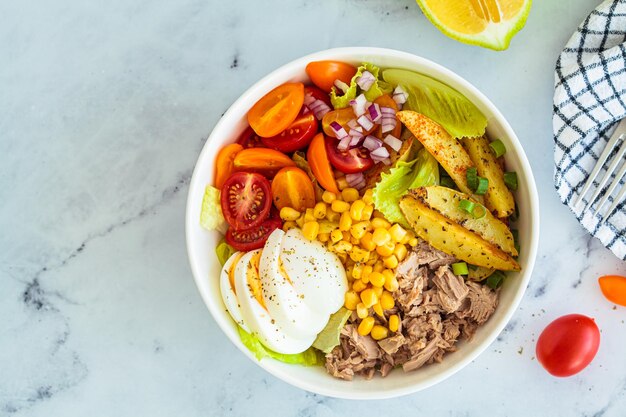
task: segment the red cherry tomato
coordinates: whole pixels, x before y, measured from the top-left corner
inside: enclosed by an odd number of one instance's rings
[[[225,241],[236,250],[241,251],[247,251],[262,248],[270,234],[276,229],[282,226],[282,220],[274,218],[269,218],[263,222],[258,226],[243,230],[236,230],[231,227],[227,230],[225,237]]]
[[[325,141],[326,152],[330,163],[333,167],[342,172],[347,174],[352,173],[356,173],[364,171],[368,169],[374,165],[373,160],[369,157],[369,153],[366,148],[360,147],[349,149],[345,151],[340,151],[337,147],[339,141],[333,138],[326,136]]]
[[[257,227],[268,218],[272,204],[272,199],[269,181],[260,174],[245,172],[237,172],[229,177],[224,184],[221,191],[221,207],[225,219],[231,227],[237,230],[242,230]]]
[[[319,88],[315,86],[306,86],[304,87],[305,97],[310,94],[313,98],[321,100],[324,102],[332,109],[333,107],[331,103],[329,94],[324,92]]]
[[[284,153],[289,153],[307,147],[317,132],[318,125],[318,121],[312,113],[299,115],[290,126],[278,135],[270,138],[261,138],[262,143],[266,146]]]
[[[593,359],[598,351],[600,340],[600,332],[594,320],[586,316],[578,314],[571,314],[560,317],[548,325],[541,334],[537,342],[536,351],[537,358],[544,368],[551,374],[558,377],[565,377],[573,375],[584,369]]]
[[[249,125],[235,142],[240,145],[244,148],[266,147],[262,144],[260,136],[259,137]]]

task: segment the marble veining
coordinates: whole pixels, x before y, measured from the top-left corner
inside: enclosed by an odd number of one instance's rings
[[[626,273],[626,266],[581,229],[567,208],[560,204],[553,187],[551,115],[554,62],[564,43],[597,2],[535,2],[526,27],[503,54],[464,45],[444,37],[430,25],[412,0],[311,0],[251,2],[114,0],[99,2],[5,0],[0,3],[0,154],[0,400],[0,416],[235,416],[266,415],[283,416],[398,415],[469,416],[623,416],[626,408],[626,309],[607,303],[597,288],[596,277],[609,273]],[[286,62],[321,49],[347,45],[389,47],[415,53],[445,65],[473,83],[499,107],[521,139],[533,167],[540,195],[542,233],[537,265],[525,297],[511,321],[486,352],[458,374],[426,391],[394,400],[367,402],[342,401],[301,391],[278,380],[248,361],[224,338],[198,296],[187,262],[183,225],[187,189],[194,163],[208,134],[231,103],[255,81]],[[596,360],[583,373],[567,379],[553,379],[538,365],[533,348],[542,329],[554,318],[574,311],[594,317],[602,330],[602,344]]]

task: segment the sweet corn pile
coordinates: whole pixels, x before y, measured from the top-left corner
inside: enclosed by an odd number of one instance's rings
[[[280,216],[284,222],[283,230],[299,227],[308,240],[317,240],[325,244],[329,250],[337,254],[345,267],[351,289],[345,294],[345,308],[356,312],[361,321],[357,330],[363,336],[369,335],[376,340],[384,339],[392,332],[397,332],[399,325],[399,318],[396,314],[388,316],[387,327],[375,323],[374,313],[384,319],[384,311],[394,308],[395,301],[391,293],[398,289],[395,268],[407,255],[408,248],[417,245],[417,240],[413,232],[405,230],[398,224],[390,224],[379,212],[374,209],[371,190],[367,190],[361,198],[357,189],[340,185],[341,191],[339,195],[326,191],[322,195],[321,201],[317,202],[314,208],[308,208],[302,213],[290,207],[281,208]]]

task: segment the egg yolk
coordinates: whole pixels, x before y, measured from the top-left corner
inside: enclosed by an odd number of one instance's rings
[[[249,288],[254,297],[259,303],[263,308],[267,310],[262,294],[262,283],[260,277],[259,270],[259,266],[261,255],[260,251],[254,254],[251,258],[248,266],[246,270],[246,277]]]

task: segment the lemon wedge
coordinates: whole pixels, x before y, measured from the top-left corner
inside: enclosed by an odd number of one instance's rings
[[[480,46],[496,50],[502,50],[507,49],[513,36],[524,27],[530,9],[532,0],[416,0],[423,12],[432,23],[446,35],[461,42]]]

